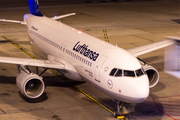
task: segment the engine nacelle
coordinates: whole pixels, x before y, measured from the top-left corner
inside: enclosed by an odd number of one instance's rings
[[[149,88],[152,88],[153,87],[158,83],[159,79],[159,74],[157,70],[153,67],[150,65],[145,64],[142,66],[147,75],[149,79]]]
[[[24,71],[20,71],[20,72],[16,78],[16,82],[17,86],[18,87],[20,91],[25,97],[33,99],[40,97],[43,93],[45,88],[44,81],[43,83],[42,77],[41,77],[36,74],[32,73],[27,73]]]

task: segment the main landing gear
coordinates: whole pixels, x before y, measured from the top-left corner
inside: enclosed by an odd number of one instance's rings
[[[113,116],[116,118],[123,120],[129,120],[127,116],[128,115],[128,111],[127,111],[125,106],[125,102],[122,102],[118,100],[114,99],[113,100],[116,104],[116,108],[113,113]]]

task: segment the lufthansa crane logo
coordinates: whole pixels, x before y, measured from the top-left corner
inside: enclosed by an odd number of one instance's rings
[[[112,89],[113,85],[112,79],[111,81],[110,78],[107,82],[108,87],[111,89]]]

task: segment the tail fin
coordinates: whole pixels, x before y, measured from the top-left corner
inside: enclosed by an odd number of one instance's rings
[[[180,37],[169,37],[167,38],[174,41],[174,44],[171,45],[166,48],[165,55],[165,68],[164,66],[165,72],[166,72],[178,78],[180,78]]]
[[[30,12],[32,15],[39,16],[43,16],[39,8],[39,5],[38,0],[29,0],[29,6]]]

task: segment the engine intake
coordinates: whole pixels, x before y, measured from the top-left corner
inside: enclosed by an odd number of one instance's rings
[[[16,82],[17,86],[22,94],[26,97],[29,98],[34,99],[40,97],[43,93],[45,88],[44,81],[43,83],[42,77],[38,76],[37,74],[31,73],[26,73],[25,71],[21,71],[16,78]]]
[[[149,65],[146,64],[142,66],[145,72],[146,72],[149,79],[149,88],[152,88],[153,87],[158,83],[159,79],[159,74],[157,70],[153,67],[150,65]]]

